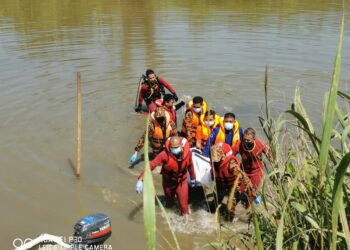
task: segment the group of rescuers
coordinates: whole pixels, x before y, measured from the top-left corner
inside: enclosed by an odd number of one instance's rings
[[[234,216],[234,206],[241,200],[247,210],[253,201],[257,203],[261,200],[256,191],[263,177],[263,166],[262,155],[264,154],[271,163],[272,157],[271,151],[267,145],[257,138],[254,128],[242,129],[233,113],[226,113],[222,119],[214,110],[208,110],[205,100],[201,96],[196,96],[186,104],[186,109],[182,122],[181,131],[177,131],[177,120],[176,111],[185,105],[183,100],[174,105],[178,98],[172,86],[161,77],[157,76],[153,70],[149,69],[143,77],[139,94],[138,102],[135,109],[136,113],[142,111],[142,101],[145,101],[151,116],[151,120],[149,124],[149,139],[154,156],[149,166],[152,170],[161,165],[162,183],[166,201],[166,207],[173,207],[176,193],[182,214],[188,217],[189,213],[188,202],[189,187],[195,187],[197,183],[193,166],[191,148],[195,147],[201,151],[203,155],[211,159],[211,167],[212,177],[216,184],[216,200],[213,211],[222,202],[224,197],[230,193],[232,188],[237,187],[234,191],[234,205],[227,209],[230,221]],[[131,165],[136,162],[138,153],[144,145],[146,131],[140,138],[130,159]],[[141,173],[136,184],[136,193],[142,193],[144,173]],[[171,94],[165,94],[164,88],[168,89]],[[235,156],[240,155],[240,160]],[[190,174],[190,182],[187,181]]]

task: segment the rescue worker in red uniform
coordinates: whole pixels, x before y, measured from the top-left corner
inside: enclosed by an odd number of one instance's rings
[[[155,159],[151,161],[150,166],[151,170],[158,166],[162,166],[161,172],[162,176],[162,183],[164,192],[166,199],[166,207],[172,207],[174,203],[175,193],[178,198],[182,214],[187,217],[189,215],[188,200],[188,184],[187,180],[189,172],[191,180],[191,186],[195,186],[195,175],[190,148],[189,149],[189,144],[186,139],[178,136],[173,136],[167,140],[164,151],[161,152]],[[136,192],[138,193],[142,192],[143,184],[143,173],[141,174],[136,185]]]
[[[161,98],[165,93],[164,87],[168,89],[174,97],[175,101],[179,100],[178,99],[177,95],[174,90],[172,86],[161,77],[156,76],[155,72],[151,69],[148,69],[146,72],[143,80],[138,98],[138,104],[136,108],[135,109],[136,112],[140,112],[142,108],[142,101],[144,100],[147,105],[148,109],[150,113],[154,111],[155,110],[157,106],[155,103],[156,100]]]
[[[178,103],[174,105],[174,100],[175,102],[174,96],[171,94],[165,94],[163,98],[163,100],[159,99],[155,102],[157,106],[163,106],[165,110],[169,113],[170,117],[170,121],[171,120],[176,124],[177,124],[177,120],[176,111],[183,107],[185,104],[185,102],[180,99],[181,101]]]
[[[155,111],[151,113],[151,120],[149,124],[149,140],[151,144],[153,154],[155,156],[161,152],[164,148],[166,140],[170,137],[178,134],[176,126],[174,122],[170,120],[170,117],[163,107],[157,107]],[[131,165],[135,163],[137,159],[137,155],[140,150],[144,145],[145,137],[146,133],[145,131],[139,140],[138,144],[136,145],[134,154],[133,154],[130,159]]]
[[[182,135],[187,138],[188,142],[190,143],[190,147],[195,147],[196,145],[196,139],[197,127],[201,124],[200,120],[200,116],[206,112],[207,111],[207,107],[206,103],[201,96],[197,96],[192,99],[192,101],[188,103],[183,120],[182,127]]]
[[[262,160],[263,153],[271,163],[272,161],[272,154],[270,148],[262,141],[256,138],[256,131],[252,128],[247,128],[244,132],[243,140],[232,148],[234,155],[240,154],[241,158],[242,168],[246,174],[250,179],[255,189],[257,189],[260,183],[263,176],[263,172],[264,164]]]
[[[214,211],[217,206],[222,203],[224,197],[228,195],[232,192],[232,199],[229,199],[227,206],[228,220],[232,220],[234,216],[235,212],[235,207],[238,202],[242,200],[247,210],[252,202],[256,196],[256,191],[251,182],[242,169],[240,163],[236,157],[232,154],[232,150],[229,144],[223,143],[219,143],[211,146],[211,151],[213,166],[212,170],[214,173],[216,184],[217,191],[216,196],[213,202],[212,211]],[[233,186],[237,182],[237,186],[236,190],[232,190]],[[248,198],[248,199],[241,200],[242,195]]]

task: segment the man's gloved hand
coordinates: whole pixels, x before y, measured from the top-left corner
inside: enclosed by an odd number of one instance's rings
[[[194,188],[196,185],[196,180],[191,180],[190,183],[191,188]]]
[[[261,196],[259,195],[257,195],[254,200],[254,202],[257,206],[258,205],[261,203]]]
[[[143,181],[139,180],[138,180],[136,184],[136,188],[135,189],[137,194],[138,192],[138,194],[142,192],[143,188]]]
[[[178,101],[178,97],[176,93],[174,91],[173,96],[176,103]]]
[[[135,112],[141,112],[142,108],[142,105],[139,105],[135,108]]]
[[[139,153],[135,152],[130,158],[130,163],[133,164],[135,163],[137,159],[137,154]]]

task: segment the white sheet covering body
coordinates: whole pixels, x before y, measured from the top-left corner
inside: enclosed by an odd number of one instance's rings
[[[196,176],[196,181],[200,183],[204,186],[209,186],[212,182],[212,180],[210,170],[210,160],[209,158],[202,155],[200,150],[199,150],[195,148],[191,148],[193,165],[194,165],[194,169]],[[190,177],[188,174],[188,181],[190,181]]]

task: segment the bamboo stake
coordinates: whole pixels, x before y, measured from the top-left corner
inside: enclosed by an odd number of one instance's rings
[[[81,77],[80,72],[77,72],[77,126],[76,145],[76,177],[79,178],[80,176],[81,155]]]

